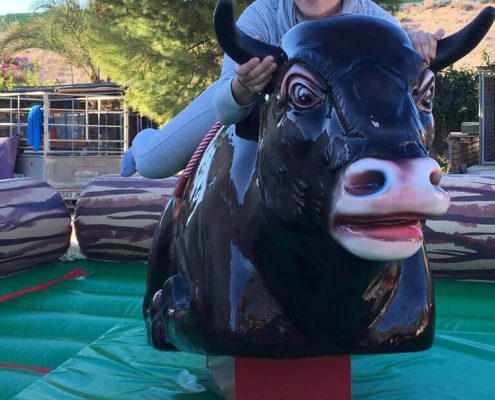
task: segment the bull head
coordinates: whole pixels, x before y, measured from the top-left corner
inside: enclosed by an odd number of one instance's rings
[[[428,67],[417,53],[405,32],[387,21],[362,15],[345,15],[300,23],[285,35],[279,47],[260,42],[242,33],[234,24],[232,0],[220,0],[215,11],[215,30],[220,44],[235,61],[242,64],[253,57],[273,56],[279,64],[279,70],[270,87],[270,94],[263,105],[264,115],[260,132],[259,181],[265,205],[285,222],[314,231],[329,231],[333,238],[354,255],[370,259],[390,260],[407,258],[418,251],[422,244],[421,220],[445,213],[449,205],[448,196],[439,186],[441,172],[437,163],[427,157],[434,133],[432,106],[434,91],[434,73],[462,57],[474,48],[487,32],[495,17],[495,9],[488,7],[461,31],[440,41],[436,60]],[[333,198],[333,205],[325,204],[327,198]],[[328,182],[337,182],[337,187],[329,187]]]

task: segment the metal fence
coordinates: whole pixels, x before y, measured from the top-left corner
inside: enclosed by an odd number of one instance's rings
[[[0,93],[0,137],[6,137],[18,134],[20,138],[20,153],[17,160],[16,173],[45,181],[65,194],[67,198],[75,198],[85,185],[96,176],[111,173],[118,173],[123,152],[128,148],[135,134],[145,128],[152,126],[152,122],[138,114],[130,111],[123,96],[123,90],[114,86],[102,88],[87,84],[84,88],[76,87],[47,88],[46,90],[28,91],[24,90]],[[43,121],[37,127],[28,121],[29,112],[36,106],[40,107],[43,114]],[[28,127],[36,130],[40,140],[40,148],[36,149],[28,143]]]
[[[58,154],[98,155],[113,154],[121,154],[129,146],[129,122],[130,114],[125,100],[119,95],[88,95],[61,93],[37,92],[28,92],[24,93],[0,93],[0,136],[11,136],[18,133],[21,138],[21,151],[26,152],[32,151],[32,147],[27,144],[28,118],[29,113],[33,106],[37,105],[42,107],[44,118],[42,126],[42,138],[41,145],[43,153]],[[137,130],[141,129],[142,118],[133,113]]]
[[[480,68],[480,111],[479,109],[480,119],[481,147],[481,160],[483,165],[491,164],[495,164],[495,66],[489,67]]]

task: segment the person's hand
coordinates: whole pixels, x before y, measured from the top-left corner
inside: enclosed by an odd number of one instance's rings
[[[232,90],[234,97],[238,104],[243,105],[249,104],[256,98],[257,94],[265,88],[272,79],[272,75],[278,67],[272,56],[267,56],[262,61],[256,57],[241,65],[237,65],[235,70],[237,74],[232,83]]]
[[[431,33],[418,30],[412,30],[407,32],[410,39],[417,52],[421,55],[427,64],[429,65],[436,55],[437,46],[437,42],[445,36],[445,31],[442,29],[438,29],[435,33]]]

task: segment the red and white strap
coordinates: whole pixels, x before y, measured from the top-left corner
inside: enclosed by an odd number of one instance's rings
[[[174,193],[174,197],[181,198],[186,185],[189,179],[195,171],[199,163],[203,156],[206,149],[215,136],[222,126],[221,122],[216,122],[210,129],[208,133],[204,137],[200,143],[198,147],[192,156],[182,174],[176,186]]]

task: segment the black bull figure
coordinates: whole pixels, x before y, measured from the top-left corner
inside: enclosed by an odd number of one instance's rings
[[[433,136],[432,101],[434,92],[434,73],[471,51],[491,27],[495,14],[490,6],[463,30],[439,42],[437,59],[428,67],[414,49],[406,33],[389,22],[373,17],[354,15],[333,17],[300,23],[286,34],[279,49],[246,36],[234,26],[232,1],[220,0],[215,11],[215,28],[220,45],[240,64],[254,56],[274,55],[280,66],[261,102],[259,118],[255,123],[248,121],[219,133],[209,146],[182,199],[173,199],[165,210],[156,233],[151,252],[147,294],[143,305],[149,336],[154,346],[202,353],[275,358],[425,350],[431,346],[433,335],[434,303],[431,278],[423,244],[422,227],[425,219],[443,214],[449,206],[449,195],[439,187],[441,173],[438,164],[426,155]]]

